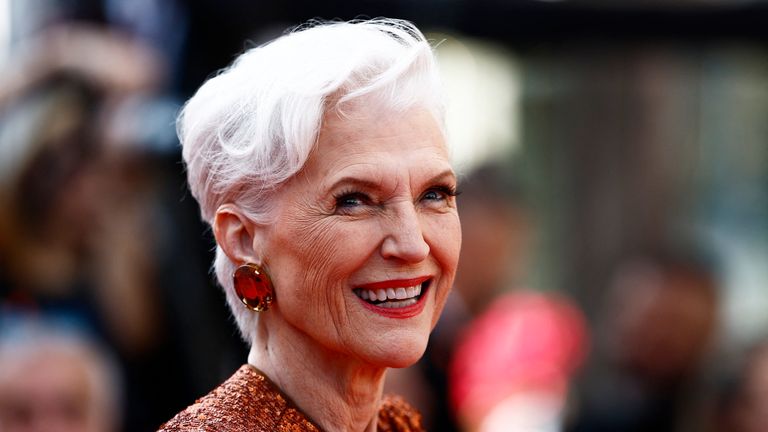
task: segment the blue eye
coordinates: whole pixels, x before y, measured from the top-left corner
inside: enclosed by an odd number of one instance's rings
[[[445,186],[440,186],[429,189],[425,192],[422,198],[426,200],[433,201],[440,201],[448,199],[448,198],[457,196],[458,194],[453,187]]]
[[[363,204],[361,200],[357,195],[345,195],[337,200],[337,206],[346,207],[351,207]]]
[[[367,204],[371,201],[365,194],[357,192],[350,192],[341,194],[335,198],[335,205],[337,210],[350,210]]]

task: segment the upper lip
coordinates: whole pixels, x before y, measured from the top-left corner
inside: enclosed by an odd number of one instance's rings
[[[392,288],[409,287],[419,285],[432,278],[431,276],[422,276],[408,279],[396,279],[373,282],[357,286],[356,288],[372,290]]]

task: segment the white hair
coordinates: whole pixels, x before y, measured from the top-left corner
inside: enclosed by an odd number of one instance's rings
[[[249,50],[238,57],[232,65],[205,83],[187,103],[179,117],[177,125],[191,193],[199,202],[203,219],[212,225],[217,209],[224,203],[235,203],[254,223],[271,224],[275,200],[279,200],[279,186],[300,170],[315,147],[324,113],[330,110],[344,116],[344,107],[354,101],[379,104],[384,108],[398,112],[417,106],[428,109],[442,127],[445,120],[441,86],[432,49],[423,34],[410,22],[392,19],[375,19],[346,22],[310,22],[266,44]],[[234,293],[232,278],[235,264],[217,247],[214,268],[230,307],[245,340],[254,344],[257,314],[246,309]]]

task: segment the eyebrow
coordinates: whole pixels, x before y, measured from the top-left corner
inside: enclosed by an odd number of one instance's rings
[[[356,186],[362,189],[374,189],[380,187],[381,182],[353,176],[345,176],[334,182],[327,190],[334,190],[343,185],[349,185]],[[456,175],[452,169],[449,168],[432,177],[425,182],[429,184],[449,180],[456,181]]]
[[[435,183],[446,180],[451,180],[455,182],[457,179],[455,174],[452,169],[449,168],[438,174],[429,179],[426,183]]]

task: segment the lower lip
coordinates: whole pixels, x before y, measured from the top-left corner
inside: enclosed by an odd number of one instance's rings
[[[389,318],[402,319],[410,318],[420,314],[425,307],[427,295],[431,287],[431,283],[421,294],[418,300],[415,304],[399,308],[383,308],[370,303],[358,297],[358,298],[366,308],[378,314]]]

